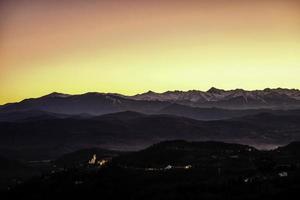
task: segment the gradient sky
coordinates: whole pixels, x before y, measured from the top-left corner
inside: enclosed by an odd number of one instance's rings
[[[73,94],[91,91],[104,92],[116,92],[130,95],[150,90],[161,92],[168,90],[184,90],[195,89],[206,90],[212,86],[226,89],[241,88],[253,90],[271,87],[300,88],[300,4],[298,0],[186,0],[182,1],[156,0],[54,0],[0,0],[0,104],[43,95],[55,91]]]

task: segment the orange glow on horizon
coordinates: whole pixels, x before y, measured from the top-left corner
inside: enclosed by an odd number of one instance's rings
[[[226,89],[240,88],[249,89],[262,89],[268,87],[300,88],[299,76],[300,72],[300,2],[295,0],[255,0],[251,1],[235,0],[199,0],[175,1],[117,0],[88,1],[80,0],[69,1],[29,0],[3,0],[0,4],[0,104],[17,101],[25,98],[41,96],[54,91],[73,94],[91,91],[108,92],[117,92],[130,95],[150,90],[161,92],[168,90],[183,90],[196,89],[205,90],[213,86]]]

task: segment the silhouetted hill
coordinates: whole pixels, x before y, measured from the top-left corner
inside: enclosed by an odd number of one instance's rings
[[[22,181],[35,175],[40,175],[37,171],[30,167],[18,161],[12,159],[8,159],[3,157],[0,157],[0,190],[6,188],[10,185],[14,185],[18,184]]]
[[[296,142],[291,142],[291,143],[285,146],[281,147],[280,147],[276,150],[279,150],[281,152],[285,152],[298,153],[300,156],[300,141],[294,141]]]
[[[69,115],[63,114],[53,113],[37,110],[26,110],[28,111],[24,111],[6,112],[0,112],[0,121],[9,122],[20,121],[18,122],[25,121],[46,120],[49,119],[63,118],[72,117]]]
[[[257,114],[263,112],[268,112],[272,113],[277,111],[265,109],[240,110],[232,110],[217,108],[206,108],[192,107],[184,105],[176,104],[172,104],[168,106],[167,106],[158,112],[160,114],[167,114],[180,116],[201,120],[216,120],[227,119],[235,117],[240,117],[248,115],[252,115]]]
[[[147,115],[130,112],[122,112],[111,115],[107,115],[87,118],[61,118],[43,120],[20,122],[0,122],[0,146],[2,152],[19,158],[23,156],[27,159],[45,159],[54,158],[63,154],[84,148],[100,147],[103,148],[121,150],[133,150],[140,149],[158,142],[166,140],[175,140],[204,141],[211,140],[252,145],[261,148],[269,148],[287,144],[290,142],[300,140],[300,115],[292,115],[261,114],[228,120],[208,121],[200,121],[182,117],[167,115]]]
[[[207,142],[197,142],[175,141],[166,141],[154,145],[144,150],[134,153],[128,154],[120,156],[113,160],[120,165],[129,167],[158,168],[164,168],[169,165],[176,167],[190,166],[195,167],[202,168],[210,166],[211,167],[218,167],[221,161],[224,169],[226,164],[231,167],[244,165],[243,168],[247,166],[251,168],[253,164],[250,158],[254,158],[254,155],[259,152],[254,148],[246,145],[232,144],[211,141]]]
[[[158,143],[138,152],[131,152],[117,156],[103,166],[96,165],[74,166],[60,170],[54,170],[50,173],[25,182],[5,191],[0,192],[1,198],[14,199],[26,198],[33,199],[45,199],[66,198],[79,199],[100,197],[104,199],[186,199],[200,199],[211,200],[228,198],[229,199],[250,199],[254,200],[265,199],[286,199],[288,195],[298,196],[300,186],[300,165],[292,159],[292,155],[286,154],[288,158],[283,164],[281,154],[279,150],[299,148],[296,142],[273,151],[260,151],[246,145],[231,144],[219,142],[190,142],[178,140]],[[75,157],[86,161],[97,149],[77,151],[62,158],[70,157],[72,164]],[[107,154],[106,150],[100,150],[100,154]]]
[[[292,164],[295,165],[299,165],[300,167],[300,142],[298,141],[294,142],[293,142],[285,146],[281,147],[278,148],[273,151],[272,152],[273,156],[277,158],[277,162],[283,164],[288,164],[292,161],[293,161]]]

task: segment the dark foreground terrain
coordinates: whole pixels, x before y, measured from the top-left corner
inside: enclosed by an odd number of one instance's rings
[[[66,118],[62,118],[45,115],[20,121],[8,122],[0,122],[0,156],[21,160],[31,161],[42,160],[52,160],[64,154],[72,152],[81,149],[94,147],[124,151],[134,151],[143,149],[151,145],[162,141],[169,140],[206,141],[220,141],[232,143],[237,143],[250,145],[260,149],[276,148],[294,141],[300,141],[300,115],[289,111],[287,115],[285,112],[277,114],[267,113],[263,113],[225,120],[203,121],[171,115],[149,115],[128,111],[118,113],[89,117],[70,116]]]
[[[0,199],[95,199],[185,199],[286,199],[300,194],[300,141],[300,126],[300,90],[268,89],[261,91],[250,91],[238,90],[226,91],[213,88],[206,92],[199,91],[155,93],[151,92],[130,97],[117,94],[89,93],[81,95],[69,95],[54,93],[38,98],[24,100],[18,103],[13,103],[0,106]]]
[[[286,199],[293,196],[297,197],[300,192],[300,143],[294,142],[286,146],[270,151],[260,151],[250,146],[217,142],[187,142],[178,140],[158,143],[146,149],[136,152],[119,152],[100,149],[86,149],[65,155],[53,161],[41,163],[31,163],[31,169],[38,169],[41,174],[29,179],[20,179],[14,182],[10,182],[9,187],[2,187],[1,199],[9,198],[28,199],[55,199],[59,198],[76,199],[80,198],[85,199],[91,198],[108,199]]]

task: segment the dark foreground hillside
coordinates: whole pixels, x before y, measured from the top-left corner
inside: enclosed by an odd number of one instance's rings
[[[128,169],[109,167],[111,168],[102,169],[96,172],[90,172],[74,170],[55,174],[48,177],[46,176],[41,179],[34,180],[19,187],[10,192],[5,194],[5,197],[16,198],[20,198],[25,197],[29,199],[55,199],[59,198],[74,199],[82,198],[83,199],[98,197],[101,199],[242,199],[286,199],[287,195],[292,196],[298,196],[300,187],[300,174],[298,171],[291,177],[268,177],[264,181],[264,177],[253,179],[252,182],[245,182],[246,179],[241,176],[235,176],[217,175],[212,171],[203,172],[195,170],[183,171],[177,170],[158,172],[151,172]]]
[[[2,198],[55,199],[59,198],[76,199],[80,198],[119,199],[246,199],[285,199],[289,196],[298,196],[300,192],[300,143],[296,142],[272,151],[259,151],[254,148],[245,145],[231,144],[216,142],[199,142],[169,141],[154,145],[142,151],[122,153],[117,156],[115,152],[100,150],[86,150],[64,156],[51,164],[57,167],[40,177],[33,178],[8,190],[2,190]],[[74,162],[77,156],[82,159],[82,163]],[[61,166],[57,168],[58,163],[68,163],[66,167]],[[83,159],[86,154],[88,159]]]
[[[277,114],[263,113],[255,115],[225,120],[209,121],[200,121],[188,118],[169,115],[148,115],[132,112],[117,113],[94,117],[64,117],[46,116],[28,119],[24,121],[10,122],[0,122],[0,155],[23,160],[45,160],[54,159],[66,153],[86,148],[93,148],[91,147],[128,151],[143,149],[151,145],[162,141],[169,140],[208,141],[210,140],[244,144],[250,145],[259,148],[267,148],[285,145],[291,142],[300,140],[300,115],[288,114]]]

